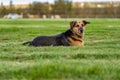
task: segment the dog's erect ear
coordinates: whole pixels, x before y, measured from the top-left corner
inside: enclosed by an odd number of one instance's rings
[[[70,25],[71,28],[75,26],[76,25],[76,21],[72,21],[71,20]]]
[[[82,22],[85,24],[83,25],[90,24],[90,22],[83,20]]]

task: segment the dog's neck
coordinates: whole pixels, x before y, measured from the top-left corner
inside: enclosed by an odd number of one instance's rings
[[[76,46],[83,46],[84,45],[83,36],[81,37],[82,36],[78,36],[71,31],[73,30],[68,30],[64,33],[68,40],[69,44],[69,45]]]
[[[65,34],[66,36],[70,36],[72,38],[76,40],[83,41],[84,37],[84,34],[81,36],[77,34],[73,33],[74,32],[70,29],[66,31]]]
[[[81,34],[83,35],[81,35],[74,33],[70,28],[70,30],[75,38],[78,39],[84,39],[84,33]]]

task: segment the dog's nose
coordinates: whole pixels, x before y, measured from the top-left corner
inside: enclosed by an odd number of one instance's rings
[[[83,33],[83,29],[81,27],[79,30],[79,33]]]
[[[83,33],[83,29],[80,29],[80,32]]]

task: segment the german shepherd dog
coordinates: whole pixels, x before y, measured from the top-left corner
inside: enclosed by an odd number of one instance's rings
[[[70,24],[70,29],[69,29],[66,31],[58,35],[54,36],[39,36],[34,39],[31,41],[30,41],[23,43],[23,45],[27,45],[28,44],[30,46],[36,46],[34,47],[43,46],[83,46],[84,44],[84,40],[83,42],[85,28],[86,24],[90,24],[90,22],[84,20],[82,21],[71,21]]]

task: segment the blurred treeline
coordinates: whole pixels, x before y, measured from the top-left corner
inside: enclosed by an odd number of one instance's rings
[[[1,4],[0,9],[0,17],[4,17],[2,16],[7,15],[10,13],[14,13],[18,14],[23,15],[23,18],[28,18],[30,15],[37,18],[43,18],[41,17],[48,18],[54,18],[54,16],[57,16],[59,18],[120,18],[120,2],[103,2],[105,3],[101,2],[97,3],[98,2],[91,3],[86,2],[82,3],[78,2],[73,3],[72,1],[68,0],[55,0],[54,4],[50,4],[47,2],[43,3],[39,2],[32,2],[34,3],[27,5],[23,5],[28,7],[22,7],[24,6],[19,7],[13,6],[15,5],[3,6]]]

